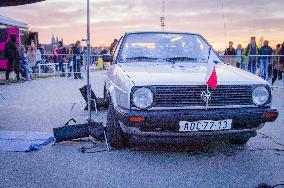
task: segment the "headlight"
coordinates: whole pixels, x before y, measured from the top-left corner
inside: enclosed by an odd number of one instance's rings
[[[141,109],[145,109],[149,107],[153,102],[153,94],[151,90],[147,88],[143,87],[144,88],[140,88],[134,91],[133,96],[133,104],[137,107]]]
[[[253,92],[252,94],[252,98],[255,105],[259,105],[257,106],[263,105],[268,101],[269,97],[269,91],[263,86],[258,86],[260,87],[256,87]]]

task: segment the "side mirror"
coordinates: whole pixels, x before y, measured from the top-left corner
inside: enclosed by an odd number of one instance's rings
[[[113,58],[112,55],[108,54],[104,54],[102,57],[104,62],[112,62]]]

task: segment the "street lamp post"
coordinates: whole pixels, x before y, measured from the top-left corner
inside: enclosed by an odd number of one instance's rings
[[[88,117],[87,121],[90,122],[92,121],[91,108],[91,93],[90,76],[90,69],[89,71],[90,65],[90,0],[87,0],[87,41],[86,39],[87,47],[87,87],[87,95],[88,101],[87,99],[88,113]]]

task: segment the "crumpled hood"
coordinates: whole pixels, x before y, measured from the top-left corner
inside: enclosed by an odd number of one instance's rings
[[[164,63],[141,62],[137,63],[130,63],[118,64],[125,72],[129,77],[132,82],[137,86],[152,85],[201,85],[205,84],[205,77],[207,68],[207,64],[196,64],[180,63],[172,64]],[[225,64],[221,64],[216,65],[216,69],[218,80],[218,85],[229,85],[236,84],[234,85],[259,84],[269,84],[264,80],[257,76],[240,69]]]

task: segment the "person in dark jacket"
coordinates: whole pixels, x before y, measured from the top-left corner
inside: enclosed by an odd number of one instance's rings
[[[227,63],[231,65],[236,67],[236,56],[235,58],[236,54],[236,51],[234,47],[233,48],[233,43],[231,40],[229,43],[229,47],[226,49],[224,54],[226,57]]]
[[[256,55],[260,54],[259,53],[259,49],[256,44],[256,39],[255,37],[251,37],[251,41],[245,49],[243,54],[246,56],[248,56],[248,68],[249,72],[253,72],[251,73],[256,74],[257,63],[257,59]]]
[[[283,79],[284,75],[284,41],[281,46],[281,48],[279,54],[280,55],[282,56],[279,58],[279,63],[278,67],[279,73],[279,80],[283,80],[283,83],[284,85],[284,79]]]
[[[100,54],[102,58],[103,60],[104,58],[103,57],[108,54],[108,51],[107,50],[103,48],[100,52]],[[105,71],[106,67],[106,62],[103,61],[103,68]]]
[[[74,46],[72,50],[73,52],[73,67],[74,75],[74,79],[82,79],[81,72],[80,74],[81,70],[81,67],[82,63],[81,58],[81,54],[80,41],[77,41]]]
[[[274,51],[274,55],[276,55],[276,57],[274,59],[273,65],[272,80],[272,86],[274,83],[277,79],[277,78],[281,79],[282,77],[282,75],[280,71],[280,59],[279,55],[281,55],[281,50],[282,46],[281,44],[277,44],[276,47],[276,49]]]
[[[236,55],[236,52],[234,46],[233,48],[233,43],[231,40],[229,43],[229,46],[225,51],[224,55]]]
[[[65,73],[64,64],[63,65],[65,57],[65,56],[67,52],[65,47],[64,46],[62,41],[59,41],[58,44],[58,51],[57,49],[58,53],[57,51],[58,55],[58,58],[59,68],[62,72],[61,77],[65,77]]]
[[[19,54],[18,47],[16,43],[17,40],[16,35],[10,35],[10,40],[5,46],[5,51],[4,49],[5,56],[8,60],[8,66],[6,72],[6,81],[9,81],[9,76],[11,71],[15,71],[17,78],[18,82],[20,79],[20,74],[19,76],[20,70],[20,59]]]
[[[268,45],[269,43],[266,39],[264,42],[264,45],[260,48],[259,53],[259,55],[264,55],[262,56],[261,56],[260,60],[261,66],[260,70],[261,72],[261,76],[263,79],[267,79],[268,73],[267,75],[268,71],[268,65],[270,61],[271,63],[271,56],[273,51],[271,47]]]

